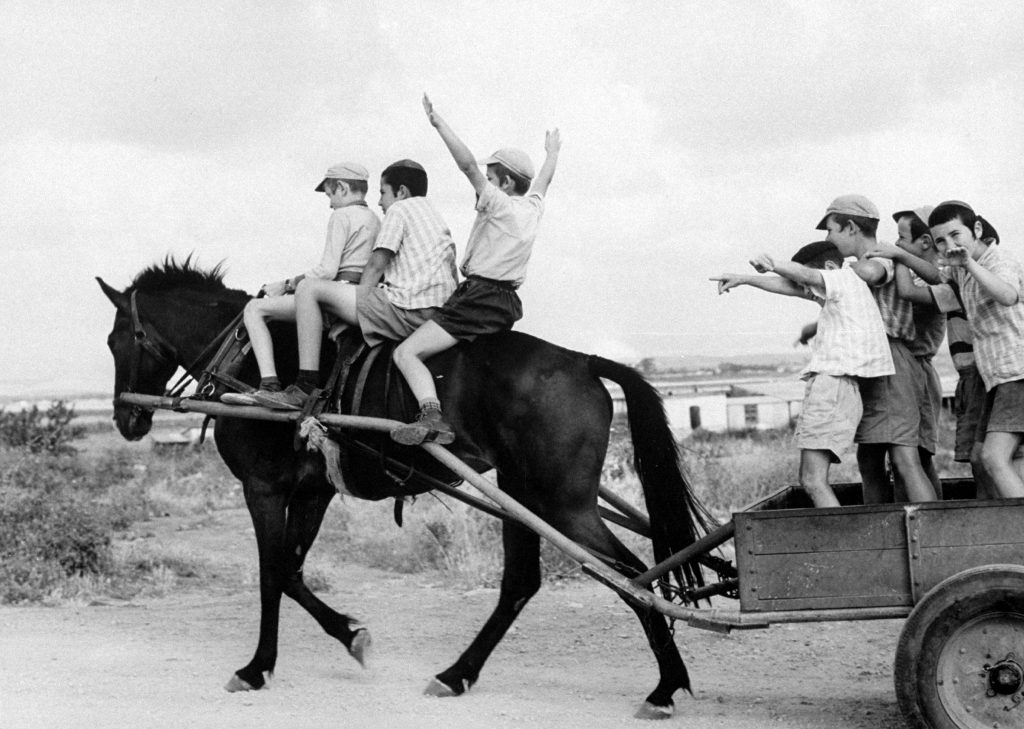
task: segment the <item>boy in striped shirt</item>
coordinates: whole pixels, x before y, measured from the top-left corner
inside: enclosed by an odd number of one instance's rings
[[[958,285],[973,336],[976,363],[987,391],[985,407],[979,425],[978,440],[983,440],[981,459],[984,470],[998,495],[1007,498],[1024,497],[1024,483],[1013,464],[1014,455],[1024,439],[1024,268],[1014,256],[984,242],[983,221],[967,203],[953,200],[939,204],[929,218],[931,235],[950,266],[954,282]]]

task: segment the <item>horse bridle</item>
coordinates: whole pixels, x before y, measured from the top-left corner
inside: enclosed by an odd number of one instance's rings
[[[137,291],[132,290],[129,301],[129,314],[132,330],[131,334],[133,347],[130,365],[129,378],[124,392],[135,393],[138,384],[139,368],[142,352],[146,351],[160,363],[177,366],[179,361],[177,349],[172,345],[152,327],[147,330],[140,317],[136,297]],[[147,409],[133,404],[132,409],[136,415]],[[118,406],[118,399],[114,397],[114,405]]]

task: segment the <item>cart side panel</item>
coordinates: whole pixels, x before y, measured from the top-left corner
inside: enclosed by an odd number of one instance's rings
[[[944,579],[967,569],[984,564],[1024,564],[1024,499],[1014,499],[1002,501],[961,502],[959,506],[923,504],[916,509],[916,530],[911,528],[911,567],[915,593],[921,596]]]
[[[846,507],[838,509],[805,509],[736,513],[736,556],[740,577],[740,605],[743,612],[904,606],[912,604],[907,553],[907,540],[903,508],[889,504],[864,507]]]
[[[740,604],[742,612],[911,606],[940,581],[968,568],[988,564],[1024,564],[1024,499],[989,501],[959,501],[877,505],[828,509],[798,509],[734,513],[736,558],[740,579]]]

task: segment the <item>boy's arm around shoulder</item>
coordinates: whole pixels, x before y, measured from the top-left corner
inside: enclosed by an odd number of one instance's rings
[[[466,175],[478,196],[487,184],[487,180],[471,151],[454,132],[447,123],[434,109],[428,96],[424,93],[423,100],[423,107],[431,124],[437,131],[448,148],[458,167]]]
[[[540,170],[531,187],[530,192],[544,196],[552,180],[556,167],[561,144],[559,129],[556,128],[546,133],[545,142],[546,158]]]

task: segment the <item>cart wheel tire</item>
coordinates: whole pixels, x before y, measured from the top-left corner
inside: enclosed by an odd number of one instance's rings
[[[914,729],[976,729],[1015,725],[1024,719],[1024,566],[1001,563],[969,569],[948,578],[929,591],[914,608],[903,627],[895,656],[894,679],[898,703],[908,725]]]

